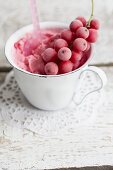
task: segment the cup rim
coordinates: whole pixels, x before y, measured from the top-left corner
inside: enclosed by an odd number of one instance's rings
[[[5,56],[8,62],[12,65],[14,69],[16,69],[21,72],[31,76],[40,77],[45,77],[43,78],[52,77],[60,77],[70,75],[78,71],[79,71],[86,66],[87,66],[89,61],[91,60],[92,56],[92,48],[93,48],[91,45],[91,52],[90,56],[84,64],[78,68],[68,73],[56,75],[43,75],[32,73],[29,72],[23,69],[22,69],[13,62],[11,58],[12,58],[12,56],[11,52],[12,46],[10,44],[14,45],[14,44],[17,40],[18,39],[13,37],[16,37],[17,36],[21,38],[21,37],[25,35],[26,32],[30,32],[33,28],[33,25],[31,24],[26,26],[25,26],[19,29],[9,37],[6,43],[5,47],[4,51],[5,49]],[[49,22],[41,22],[40,24],[41,28],[60,28],[58,27],[66,29],[68,26],[68,24],[61,22],[47,21]],[[14,41],[13,39],[14,39],[16,40]]]

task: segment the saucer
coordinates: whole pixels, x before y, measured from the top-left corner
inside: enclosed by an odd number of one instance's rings
[[[1,109],[0,107],[1,118],[8,126],[22,129],[26,129],[39,134],[47,136],[52,135],[50,134],[55,135],[62,132],[64,133],[70,130],[74,130],[77,126],[78,127],[86,125],[86,126],[95,121],[95,116],[96,110],[100,101],[102,100],[102,95],[101,91],[93,93],[88,96],[82,101],[83,97],[86,94],[90,91],[95,89],[99,87],[99,82],[97,82],[95,77],[92,73],[86,72],[83,78],[83,80],[82,87],[78,87],[78,92],[73,99],[69,105],[64,109],[56,111],[46,111],[35,108],[31,105],[28,102],[23,95],[17,84],[16,80],[15,80],[13,71],[11,71],[7,76],[5,81],[3,85],[0,88],[0,103]],[[82,104],[77,105],[76,102],[80,103]]]

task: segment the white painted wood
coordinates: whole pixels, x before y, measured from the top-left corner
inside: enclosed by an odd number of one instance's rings
[[[79,167],[94,166],[109,165],[113,166],[113,75],[113,68],[103,68],[107,74],[108,78],[108,84],[105,88],[103,94],[104,99],[100,105],[97,112],[95,112],[96,118],[93,123],[81,126],[81,128],[77,127],[73,130],[67,130],[67,132],[54,135],[45,136],[42,134],[36,134],[26,130],[22,131],[13,127],[9,127],[2,122],[0,125],[0,170],[4,169],[13,170],[26,170],[49,169],[60,168]],[[18,138],[14,137],[18,136]]]
[[[2,61],[1,58],[4,58],[4,46],[6,41],[11,34],[15,31],[21,27],[31,23],[31,21],[29,9],[28,4],[28,0],[21,1],[9,0],[6,1],[0,0],[0,36],[1,34],[0,43],[0,62]],[[40,21],[53,21],[70,22],[79,15],[82,15],[88,18],[90,14],[91,8],[91,0],[79,0],[81,1],[75,0],[71,0],[69,3],[69,0],[42,0],[38,0],[40,13]],[[108,0],[103,2],[103,0],[96,0],[95,3],[95,17],[99,18],[101,23],[101,27],[100,36],[98,43],[96,44],[95,51],[95,55],[92,61],[92,63],[106,63],[113,62],[113,32],[113,21],[112,17],[113,11],[112,5],[112,0]]]

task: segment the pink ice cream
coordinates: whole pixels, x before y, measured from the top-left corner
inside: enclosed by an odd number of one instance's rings
[[[42,57],[42,55],[47,48],[53,46],[53,41],[58,38],[59,38],[59,34],[61,31],[61,29],[55,29],[49,30],[50,29],[46,30],[42,30],[42,42],[37,44],[34,40],[31,33],[28,33],[17,42],[14,45],[14,49],[13,54],[15,63],[20,67],[20,68],[32,73],[43,74],[45,74],[44,68],[45,64],[45,62]]]

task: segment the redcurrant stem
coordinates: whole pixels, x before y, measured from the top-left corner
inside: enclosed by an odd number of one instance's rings
[[[90,0],[92,1],[92,10],[91,15],[88,22],[87,23],[88,28],[90,25],[90,23],[94,15],[94,0]]]

